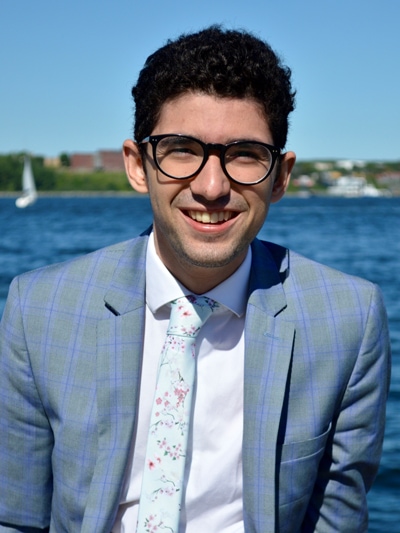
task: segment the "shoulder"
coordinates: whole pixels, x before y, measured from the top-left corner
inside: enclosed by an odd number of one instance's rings
[[[294,283],[303,284],[305,285],[318,283],[322,278],[328,282],[334,283],[341,282],[364,287],[370,287],[374,284],[370,281],[341,271],[306,257],[294,251],[280,245],[266,241],[256,240],[256,246],[253,252],[255,251],[255,261],[259,261],[260,252],[270,255],[280,273],[285,274],[285,278],[290,279]]]
[[[381,308],[383,308],[382,296],[379,287],[373,282],[341,271],[308,258],[298,253],[276,244],[265,241],[258,241],[253,253],[255,263],[259,262],[262,255],[269,256],[275,265],[278,272],[288,302],[292,301],[303,302],[305,306],[308,302],[312,302],[314,309],[322,309],[328,306],[333,310],[337,310],[356,307],[367,309],[374,302]],[[260,260],[265,262],[264,258]]]
[[[31,297],[39,300],[47,298],[56,291],[63,291],[68,298],[68,291],[72,289],[85,290],[96,288],[104,289],[111,281],[117,268],[129,267],[132,271],[144,269],[147,243],[148,236],[143,235],[136,238],[109,246],[79,257],[74,258],[67,261],[46,266],[18,275],[11,283],[9,294],[9,299],[18,294],[25,299]]]
[[[108,263],[113,263],[118,262],[123,255],[127,254],[141,254],[143,251],[143,245],[145,246],[147,242],[147,236],[141,236],[136,238],[115,244],[96,250],[92,252],[69,260],[64,262],[48,265],[22,274],[16,277],[19,281],[29,280],[31,278],[35,278],[61,275],[65,272],[86,272],[88,268],[94,268],[95,264],[105,269]]]
[[[267,286],[267,290],[262,290],[258,301],[268,302],[279,293],[280,299],[279,313],[274,316],[280,320],[284,320],[293,324],[296,330],[297,350],[305,354],[327,354],[327,347],[331,347],[334,359],[343,356],[347,364],[352,365],[359,353],[370,354],[379,358],[382,353],[381,364],[388,365],[390,360],[390,347],[387,315],[381,290],[377,284],[359,277],[347,274],[277,245],[259,241],[259,252],[275,264],[275,276],[274,283]]]

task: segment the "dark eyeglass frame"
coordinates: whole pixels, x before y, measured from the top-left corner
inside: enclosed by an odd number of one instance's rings
[[[138,143],[140,147],[148,142],[152,145],[153,159],[159,171],[163,174],[172,179],[181,180],[190,179],[200,172],[204,167],[208,160],[211,150],[219,152],[219,156],[221,167],[226,176],[232,181],[241,185],[254,185],[262,182],[270,175],[274,168],[275,164],[281,153],[280,149],[272,145],[258,141],[250,140],[241,140],[232,142],[227,144],[213,143],[206,143],[194,137],[188,135],[186,134],[168,134],[152,135],[145,137],[142,141]],[[173,176],[165,172],[158,163],[156,150],[159,142],[168,137],[180,137],[197,142],[203,148],[203,161],[197,170],[188,176],[180,177]],[[270,167],[266,175],[256,181],[248,182],[239,181],[232,177],[228,172],[225,165],[225,155],[227,151],[231,146],[235,146],[241,144],[249,144],[260,145],[268,149],[272,158]]]

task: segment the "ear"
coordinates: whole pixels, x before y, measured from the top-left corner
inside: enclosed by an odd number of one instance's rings
[[[279,201],[284,195],[288,187],[290,180],[292,170],[296,160],[296,156],[294,152],[289,151],[282,156],[279,167],[279,174],[275,178],[272,191],[271,202],[274,203]]]
[[[147,180],[143,163],[139,147],[134,141],[129,139],[123,143],[123,155],[126,173],[131,187],[136,191],[140,193],[147,193],[148,191]]]

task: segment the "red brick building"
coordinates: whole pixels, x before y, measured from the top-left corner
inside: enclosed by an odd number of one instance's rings
[[[100,150],[94,153],[75,153],[70,155],[70,169],[78,171],[92,171],[96,170],[111,171],[124,171],[124,164],[121,150]]]
[[[94,168],[94,159],[93,154],[75,153],[70,155],[70,165],[71,169],[78,171],[92,171]]]
[[[124,171],[124,163],[122,153],[122,151],[112,150],[101,150],[96,154],[98,158],[95,163],[97,164],[99,169],[103,170],[112,171]]]

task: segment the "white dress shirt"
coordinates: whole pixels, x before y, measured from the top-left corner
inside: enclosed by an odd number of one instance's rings
[[[194,399],[194,416],[189,441],[193,445],[188,451],[186,474],[186,493],[181,514],[180,533],[243,533],[242,474],[244,336],[244,317],[246,305],[246,294],[251,262],[251,249],[246,259],[235,273],[221,284],[205,294],[222,304],[201,329],[196,341],[197,357],[197,383]],[[149,238],[146,262],[146,318],[143,361],[137,430],[135,435],[118,513],[112,533],[135,533],[146,447],[159,358],[165,338],[170,314],[169,302],[190,292],[177,281],[166,268],[156,253],[153,236]]]

